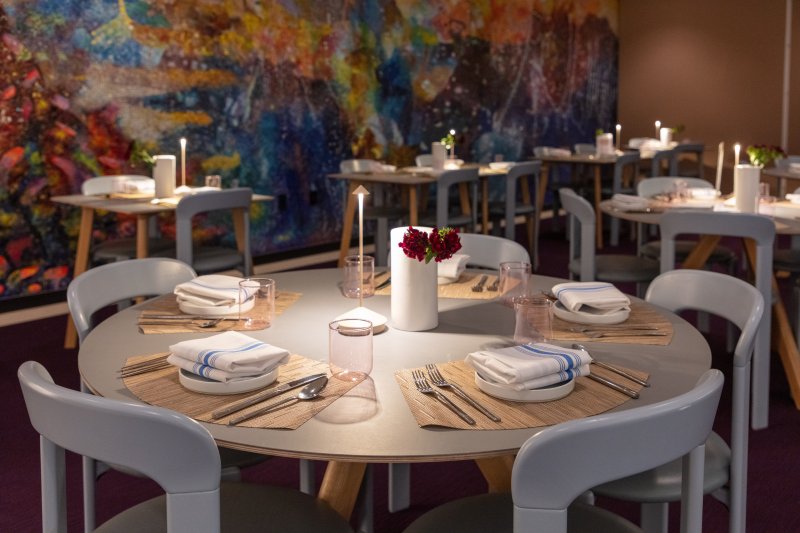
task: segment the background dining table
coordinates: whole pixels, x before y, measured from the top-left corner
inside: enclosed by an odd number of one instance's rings
[[[431,331],[411,332],[394,329],[390,317],[390,296],[375,296],[364,301],[366,307],[389,318],[387,330],[374,336],[374,368],[367,380],[295,430],[268,429],[204,423],[219,445],[271,455],[329,461],[318,495],[345,517],[351,514],[368,463],[405,463],[475,459],[492,488],[508,488],[514,452],[540,428],[493,430],[462,430],[419,426],[394,376],[399,370],[463,360],[471,351],[513,344],[514,311],[493,299],[439,298],[439,325]],[[693,326],[678,316],[661,309],[672,329],[672,339],[667,345],[649,345],[604,339],[585,343],[593,356],[613,364],[648,373],[651,386],[642,390],[639,400],[626,400],[615,410],[631,409],[674,397],[691,389],[700,375],[711,366],[711,352],[705,339]],[[298,299],[278,316],[267,330],[245,332],[253,337],[317,361],[328,361],[328,322],[357,306],[357,300],[347,299],[340,293],[341,269],[320,269],[273,274],[278,290],[301,293]],[[79,348],[79,369],[83,380],[94,393],[121,400],[139,401],[119,377],[119,370],[129,357],[164,352],[175,342],[212,335],[206,332],[143,335],[136,326],[141,305],[122,310],[97,326]],[[534,275],[535,290],[546,290],[562,280]]]

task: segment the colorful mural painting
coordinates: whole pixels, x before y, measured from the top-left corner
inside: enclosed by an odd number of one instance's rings
[[[536,144],[565,145],[592,139],[597,128],[612,129],[617,111],[617,0],[194,0],[4,0],[0,10],[0,300],[64,289],[70,280],[79,212],[48,201],[52,195],[79,193],[82,182],[91,176],[128,173],[150,174],[144,154],[179,153],[179,138],[187,138],[187,176],[198,186],[206,174],[221,174],[224,187],[236,183],[279,198],[277,202],[255,208],[251,218],[254,256],[337,242],[345,193],[342,183],[325,178],[347,157],[370,157],[405,166],[452,128],[456,130],[458,157],[474,161],[526,159]],[[95,238],[102,241],[132,234],[133,223],[108,214],[95,222]],[[231,231],[211,222],[198,232],[208,239],[233,239]],[[170,221],[161,222],[168,234]]]

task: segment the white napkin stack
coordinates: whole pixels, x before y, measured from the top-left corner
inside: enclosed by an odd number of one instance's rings
[[[598,314],[609,314],[618,312],[622,310],[630,310],[630,299],[610,283],[602,282],[567,282],[553,286],[552,291],[566,309],[571,311]]]
[[[455,254],[450,258],[437,263],[438,284],[441,285],[456,282],[465,269],[470,256],[465,254]]]
[[[591,356],[584,350],[569,349],[544,343],[535,343],[499,349],[477,351],[467,355],[466,360],[483,378],[517,391],[535,389],[563,382],[578,376],[590,374]]]
[[[649,200],[646,198],[634,195],[615,193],[611,199],[611,203],[614,208],[622,211],[633,210],[642,210],[648,208],[650,204]]]
[[[231,306],[237,303],[239,296],[239,282],[243,279],[234,276],[220,275],[214,275],[200,276],[189,281],[177,285],[174,291],[177,297],[178,302],[184,301],[199,306],[210,307]],[[248,298],[253,295],[248,294]]]
[[[124,179],[121,184],[121,188],[123,193],[155,193],[155,180],[151,179],[145,180],[140,180]]]
[[[569,157],[571,154],[570,150],[566,149],[551,147],[543,147],[543,155],[547,156],[558,157]]]
[[[170,364],[209,379],[221,382],[232,381],[265,374],[286,363],[289,357],[289,351],[270,345],[235,331],[229,331],[209,337],[180,342],[169,347],[171,353],[167,359]]]

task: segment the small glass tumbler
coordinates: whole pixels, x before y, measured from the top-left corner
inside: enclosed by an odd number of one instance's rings
[[[528,283],[532,272],[532,268],[529,262],[512,261],[500,263],[499,285],[501,302],[510,307],[513,307],[513,298],[519,296],[526,296],[528,293]]]
[[[358,255],[352,255],[345,258],[343,289],[343,294],[348,298],[359,298],[360,293],[365,298],[373,296],[375,291],[374,274],[374,258],[371,256],[363,256],[363,264]]]
[[[364,380],[372,370],[373,362],[373,330],[371,321],[360,319],[342,319],[329,323],[329,364],[333,377],[341,380],[355,382]]]
[[[217,175],[209,175],[205,177],[205,186],[208,187],[221,188],[221,176]]]
[[[269,328],[274,317],[275,312],[276,282],[270,278],[247,278],[239,282],[239,323],[241,328],[247,330],[259,330]]]
[[[552,338],[552,302],[546,296],[518,296],[513,299],[515,314],[515,322],[514,343],[521,344],[544,342]]]

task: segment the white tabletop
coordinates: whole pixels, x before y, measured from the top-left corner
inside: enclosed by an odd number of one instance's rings
[[[404,332],[391,327],[374,338],[374,367],[371,377],[377,403],[366,403],[368,416],[361,421],[342,421],[350,415],[341,399],[296,430],[276,430],[204,424],[220,444],[282,456],[329,460],[373,462],[409,462],[476,458],[502,455],[516,451],[537,429],[489,431],[419,428],[394,378],[395,370],[422,366],[426,363],[463,359],[467,353],[481,347],[510,343],[513,332],[513,312],[500,304],[490,301],[439,299],[439,325],[435,330],[424,332]],[[273,322],[269,329],[248,334],[307,357],[323,361],[327,359],[327,325],[333,318],[357,305],[357,301],[344,298],[337,287],[342,273],[334,268],[273,274],[278,290],[302,292],[303,296]],[[643,390],[640,399],[626,402],[616,409],[623,410],[671,398],[692,388],[698,377],[710,367],[711,355],[706,341],[694,327],[675,315],[669,315],[675,331],[669,346],[585,343],[598,358],[650,373],[652,386]],[[200,333],[142,335],[136,327],[137,309],[131,308],[118,313],[95,328],[80,348],[79,365],[81,375],[92,390],[101,395],[118,399],[135,399],[116,375],[127,357],[165,351],[169,345],[181,340],[209,335]],[[375,296],[364,301],[365,306],[389,317],[390,297]],[[560,280],[534,276],[537,288],[548,288]]]

